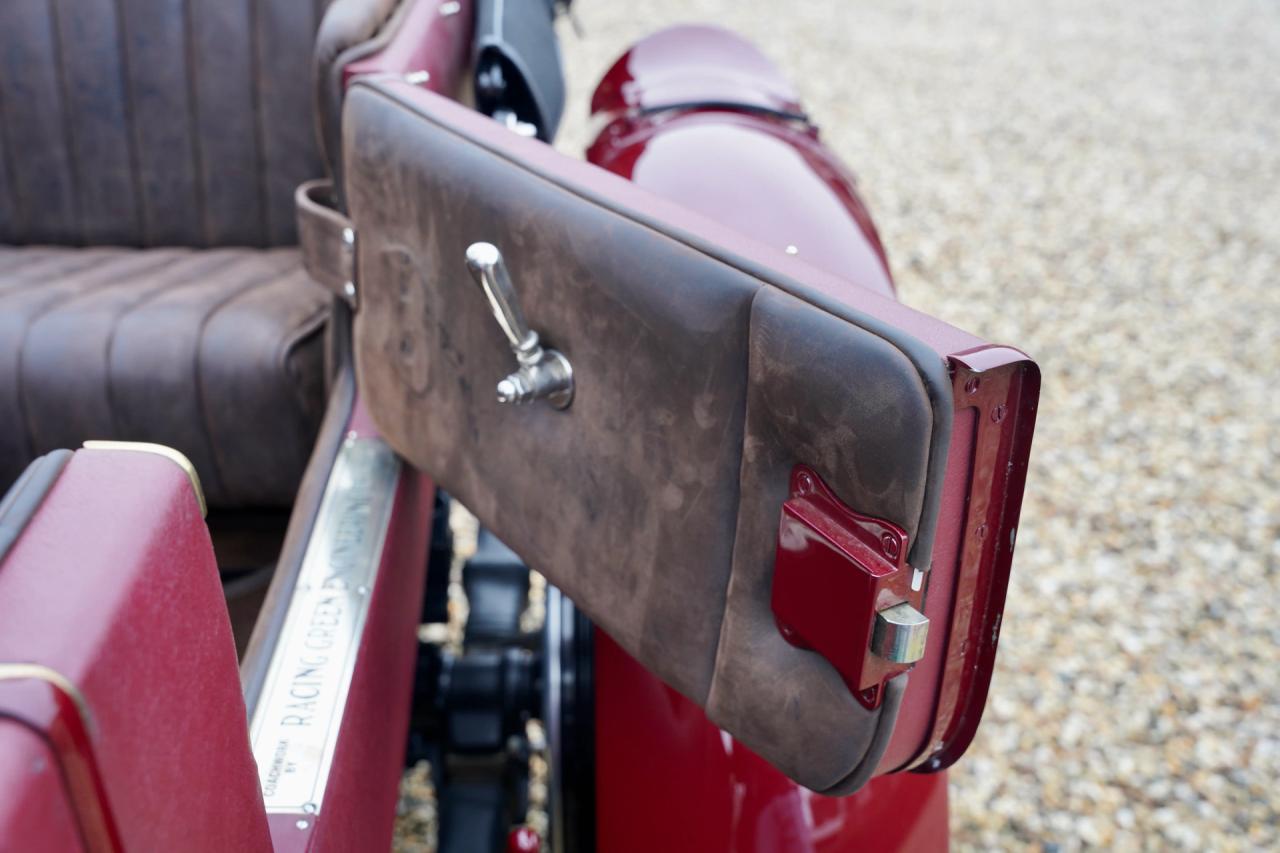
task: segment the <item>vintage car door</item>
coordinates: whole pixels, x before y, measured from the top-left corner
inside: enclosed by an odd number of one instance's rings
[[[303,234],[348,228],[358,391],[385,438],[406,460],[425,470],[630,653],[732,735],[809,789],[834,794],[852,792],[877,773],[946,767],[967,747],[985,700],[1002,610],[1039,385],[1037,367],[1018,350],[998,347],[733,233],[454,103],[396,79],[360,79],[349,90],[343,121],[348,222],[334,213],[303,224]]]

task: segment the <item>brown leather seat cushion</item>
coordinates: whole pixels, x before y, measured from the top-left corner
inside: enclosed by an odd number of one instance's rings
[[[180,449],[196,466],[211,504],[218,507],[289,506],[299,482],[323,412],[324,366],[323,329],[329,303],[325,291],[305,275],[296,249],[151,249],[0,246],[0,494],[35,456],[60,447],[75,447],[88,438],[158,442]]]

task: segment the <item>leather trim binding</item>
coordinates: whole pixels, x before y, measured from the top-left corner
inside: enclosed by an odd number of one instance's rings
[[[0,563],[4,559],[50,491],[73,454],[70,450],[56,450],[33,460],[21,476],[0,501]]]
[[[891,740],[910,676],[904,674],[887,682],[876,730],[859,764],[843,780],[819,793],[828,796],[846,796],[857,792],[873,777]]]

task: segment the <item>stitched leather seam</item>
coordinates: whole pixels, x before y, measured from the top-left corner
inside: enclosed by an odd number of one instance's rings
[[[33,260],[33,262],[12,267],[0,267],[0,300],[12,293],[23,292],[32,286],[40,286],[43,280],[78,276],[87,269],[101,263],[102,259],[89,252],[84,252],[76,248],[66,248],[63,255]],[[78,263],[67,263],[74,258]],[[20,249],[20,253],[28,250]]]
[[[196,59],[196,21],[190,0],[182,0],[184,52],[187,93],[187,117],[188,129],[191,139],[193,163],[193,183],[196,212],[199,222],[201,244],[207,246],[211,244],[208,210],[205,197],[205,167],[198,116],[199,109],[197,77],[199,68]]]
[[[13,199],[15,219],[11,236],[16,243],[22,239],[26,226],[26,214],[24,200],[11,152],[13,146],[7,130],[10,124],[5,108],[4,86],[0,85],[0,169],[2,169],[6,184],[10,189],[10,198]]]
[[[114,0],[116,15],[118,23],[117,33],[118,47],[120,54],[120,80],[124,118],[127,130],[128,156],[135,201],[134,207],[137,227],[141,245],[149,245],[149,218],[147,208],[147,198],[142,189],[140,144],[138,138],[139,129],[136,121],[130,55],[128,43],[128,24],[123,5],[123,0]]]
[[[255,0],[247,0],[249,20],[251,97],[253,109],[256,176],[258,190],[260,233],[259,245],[265,246],[269,241],[270,233],[270,224],[269,195],[263,119],[262,115],[261,68],[261,44],[259,3]]]
[[[106,394],[113,435],[123,435],[124,431],[120,425],[115,404],[113,361],[112,356],[118,331],[125,319],[159,297],[203,281],[210,267],[222,266],[222,253],[214,250],[204,257],[194,253],[181,259],[190,263],[175,271],[180,275],[160,282],[126,306],[122,307],[114,317],[105,343],[104,354]],[[232,259],[226,268],[234,268],[238,259]]]
[[[278,280],[286,272],[285,263],[266,272],[261,277],[245,283],[236,290],[207,308],[195,335],[196,345],[193,361],[194,381],[199,418],[209,452],[209,456],[213,471],[222,492],[227,491],[227,485],[223,476],[221,454],[213,439],[213,431],[209,419],[209,409],[203,381],[202,359],[205,332],[213,317],[235,301],[252,291],[268,285]]]
[[[272,360],[276,367],[278,376],[290,378],[289,360],[293,353],[307,340],[323,330],[331,310],[327,301],[299,323],[278,343]],[[287,390],[291,392],[302,420],[305,421],[304,402],[300,396],[298,385],[290,380]],[[303,281],[311,281],[303,274]]]
[[[89,275],[79,278],[80,288],[53,301],[27,319],[17,340],[15,365],[16,379],[16,397],[23,424],[23,439],[26,458],[35,455],[36,430],[31,422],[25,394],[24,357],[30,330],[40,319],[85,293],[89,288],[110,286],[127,280],[133,276],[166,266],[177,258],[167,257],[150,266],[145,264],[139,269],[131,269],[128,275],[108,278],[104,275],[93,275],[110,269],[109,264],[93,267]],[[120,257],[119,261],[126,261],[139,255],[132,253]]]
[[[53,55],[53,63],[56,76],[63,137],[63,143],[65,147],[71,188],[71,199],[75,232],[80,243],[85,241],[84,219],[82,205],[80,170],[77,155],[66,75],[66,65],[63,53],[62,34],[56,0],[48,0],[49,24],[50,24]]]
[[[742,514],[742,485],[744,477],[743,469],[746,463],[745,450],[751,379],[751,344],[756,302],[764,290],[764,286],[759,286],[753,292],[747,307],[746,329],[743,342],[745,349],[742,409],[738,447],[738,475],[733,497],[734,516],[732,525],[733,537],[729,553],[729,565],[721,597],[720,626],[712,656],[712,664],[706,694],[700,704],[704,709],[708,706],[713,692],[719,668],[720,649],[724,644],[727,621],[729,589],[732,584],[737,555],[738,531]]]

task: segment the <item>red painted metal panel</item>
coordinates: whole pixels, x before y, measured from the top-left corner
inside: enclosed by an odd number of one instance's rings
[[[459,91],[469,69],[473,12],[472,0],[456,1],[457,11],[448,15],[441,15],[441,7],[448,5],[447,0],[415,0],[405,13],[397,32],[381,50],[347,65],[343,70],[344,85],[348,85],[354,77],[367,74],[426,72],[430,78],[418,84],[442,94],[453,95]]]
[[[0,847],[20,849],[34,853],[66,853],[85,849],[72,806],[71,795],[64,784],[58,758],[44,738],[29,726],[12,719],[0,717],[0,788],[4,793],[0,800]]]
[[[851,172],[819,141],[817,129],[805,119],[795,89],[755,46],[735,34],[714,26],[686,25],[663,30],[638,42],[619,58],[598,85],[592,100],[592,115],[604,127],[586,153],[589,161],[781,252],[793,253],[812,265],[882,295],[893,296],[894,288],[881,241]]]
[[[739,104],[759,109],[795,114],[802,112],[798,95],[790,83],[754,45],[729,30],[710,25],[677,25],[653,34],[634,45],[617,60],[597,86],[591,101],[591,113],[615,116],[631,111],[658,109],[697,103]]]
[[[63,763],[74,810],[85,826],[84,816],[99,812],[107,828],[89,826],[86,839],[92,849],[109,849],[112,820],[125,850],[267,850],[270,843],[248,735],[229,620],[209,538],[190,480],[172,460],[154,454],[115,450],[78,451],[0,568],[0,662],[35,662],[58,672],[79,692],[88,711],[88,723],[65,693],[40,680],[9,680],[2,700],[10,714],[38,726]],[[103,785],[95,792],[92,780],[95,765]],[[82,722],[87,734],[76,737],[76,722]]]
[[[966,520],[960,532],[960,562],[956,574],[945,658],[940,661],[943,672],[935,703],[937,708],[930,739],[919,755],[922,768],[935,770],[951,766],[964,752],[974,737],[984,709],[992,675],[1007,590],[1039,398],[1040,378],[1039,368],[1023,352],[1007,347],[989,346],[952,356],[953,393],[957,409],[972,411],[973,435],[971,471],[965,505]]]
[[[778,117],[718,108],[703,108],[672,113],[644,113],[621,117],[607,125],[588,150],[589,161],[776,250],[779,254],[792,253],[809,264],[866,289],[890,297],[895,293],[881,241],[852,176],[819,140],[814,129]]]
[[[867,849],[919,853],[948,849],[946,774],[902,774],[877,778],[852,797],[830,798],[805,790],[712,724],[697,706],[658,680],[601,631],[595,633],[597,804],[597,849],[617,853],[664,851],[724,851],[728,853],[776,853],[783,851],[822,853]]]

